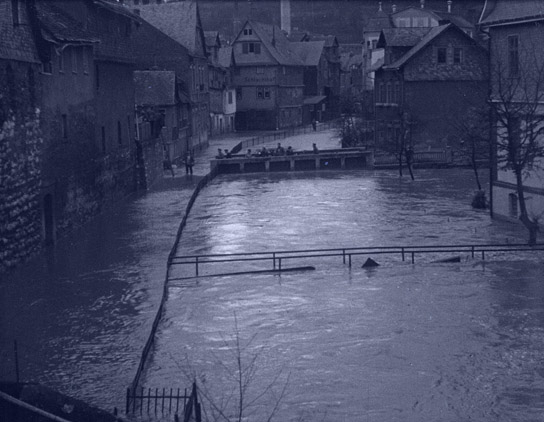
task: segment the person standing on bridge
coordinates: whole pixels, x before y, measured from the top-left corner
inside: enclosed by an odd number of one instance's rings
[[[316,143],[313,143],[313,152],[314,154],[318,154],[319,152],[318,147],[317,149]]]

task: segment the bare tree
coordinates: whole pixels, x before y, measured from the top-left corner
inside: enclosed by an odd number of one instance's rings
[[[536,244],[540,215],[530,215],[527,208],[527,197],[524,183],[531,173],[536,170],[542,170],[542,159],[544,155],[544,140],[542,136],[544,132],[544,60],[538,60],[535,54],[538,48],[534,45],[532,50],[516,50],[506,60],[504,55],[496,54],[492,64],[491,82],[492,86],[490,102],[497,125],[496,154],[496,163],[498,168],[511,171],[515,177],[516,191],[519,204],[519,218],[529,232],[529,244]]]
[[[213,422],[217,421],[234,422],[251,421],[256,409],[266,407],[265,415],[260,414],[255,420],[270,422],[275,418],[286,393],[289,382],[289,374],[285,375],[283,371],[279,371],[259,390],[255,385],[256,377],[261,375],[259,371],[260,361],[263,356],[264,348],[255,348],[253,344],[257,335],[252,336],[248,341],[243,343],[236,314],[234,314],[234,330],[230,339],[224,339],[224,347],[231,355],[228,360],[213,354],[213,360],[223,374],[214,373],[208,377],[204,374],[199,374],[191,365],[187,357],[184,365],[179,364],[175,358],[174,362],[189,380],[199,379],[199,393],[207,404],[208,410],[204,407],[204,413],[207,420]],[[228,385],[222,385],[222,396],[208,386],[214,382],[211,378],[218,378],[224,375]]]
[[[469,164],[474,173],[476,185],[478,190],[472,202],[473,207],[478,208],[486,208],[486,196],[481,183],[479,171],[483,163],[489,164],[490,152],[490,147],[489,134],[490,130],[489,119],[489,111],[487,107],[483,108],[474,106],[468,106],[463,118],[452,120],[451,125],[455,135],[452,147],[456,157],[456,162],[463,165]]]
[[[411,179],[414,180],[413,165],[413,153],[414,147],[412,142],[411,133],[412,127],[415,123],[411,119],[410,113],[400,111],[398,119],[394,122],[395,124],[392,131],[392,138],[386,137],[375,146],[387,154],[394,156],[398,164],[399,177],[403,177],[403,162],[406,163]]]

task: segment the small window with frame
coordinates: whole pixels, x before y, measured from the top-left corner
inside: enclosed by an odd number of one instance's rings
[[[439,64],[446,64],[447,62],[447,48],[445,47],[438,47],[437,49],[437,53],[436,57],[438,65]]]

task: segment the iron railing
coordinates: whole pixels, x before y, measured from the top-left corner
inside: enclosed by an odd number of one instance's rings
[[[472,259],[479,255],[482,260],[486,260],[486,254],[501,252],[527,252],[544,251],[544,244],[539,244],[532,246],[525,244],[495,244],[479,245],[462,244],[458,245],[435,245],[401,246],[359,247],[320,249],[292,250],[280,251],[198,255],[173,256],[170,262],[171,265],[194,265],[195,271],[193,276],[200,277],[202,266],[211,264],[230,263],[269,262],[272,266],[266,271],[282,271],[287,269],[283,265],[285,261],[290,260],[312,259],[330,257],[342,257],[343,264],[348,264],[351,268],[353,256],[384,255],[397,256],[403,261],[410,259],[411,263],[415,263],[416,257],[422,255],[454,253],[468,254]],[[179,280],[193,277],[186,277],[170,278],[170,280]],[[221,275],[230,273],[222,273],[220,274],[206,274],[209,275]]]

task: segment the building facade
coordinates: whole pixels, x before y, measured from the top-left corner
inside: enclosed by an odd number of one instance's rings
[[[183,2],[160,3],[148,3],[133,4],[132,8],[139,16],[187,49],[189,54],[188,85],[187,89],[190,102],[190,149],[200,149],[208,145],[208,138],[210,130],[209,105],[209,71],[204,31],[202,25],[198,5],[196,1],[181,1]]]
[[[376,72],[375,90],[376,144],[381,144],[391,142],[398,137],[402,126],[409,123],[409,141],[414,149],[447,148],[449,140],[448,135],[454,131],[456,121],[463,119],[470,108],[485,108],[487,96],[487,52],[464,32],[451,23],[430,29],[412,48],[407,45],[390,49],[384,42],[385,56],[385,65]]]
[[[303,91],[304,85],[304,63],[291,48],[285,34],[276,26],[251,21],[247,21],[232,44],[235,61],[234,83],[236,87],[236,99],[237,103],[236,122],[236,130],[275,130],[283,128],[297,126],[302,124]]]
[[[544,40],[544,8],[541,1],[522,1],[513,8],[507,1],[498,1],[489,4],[482,15],[481,26],[490,37],[491,101],[502,116],[494,115],[493,128],[493,138],[495,150],[492,162],[491,193],[491,212],[495,216],[516,221],[521,217],[520,200],[518,195],[516,176],[513,170],[505,165],[505,147],[508,143],[507,136],[518,136],[517,142],[521,145],[530,145],[534,140],[537,154],[524,165],[523,191],[528,217],[537,220],[544,214],[544,160],[540,151],[544,151],[544,136],[538,134],[534,139],[527,129],[533,125],[542,126],[544,112],[542,88],[544,81],[544,53],[541,47]],[[508,108],[512,112],[505,112]]]

